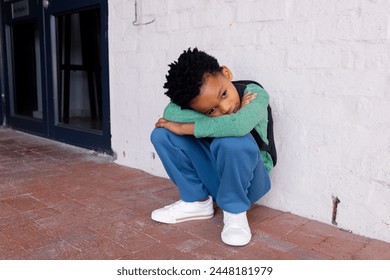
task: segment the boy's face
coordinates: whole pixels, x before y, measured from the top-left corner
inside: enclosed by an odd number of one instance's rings
[[[223,115],[228,114],[236,113],[240,108],[241,103],[239,95],[235,87],[231,82],[232,78],[232,73],[228,68],[224,66],[221,71],[213,75],[209,74],[205,79],[205,81],[202,86],[200,90],[200,94],[193,99],[190,104],[191,108],[194,110],[209,116],[211,117],[215,117]]]

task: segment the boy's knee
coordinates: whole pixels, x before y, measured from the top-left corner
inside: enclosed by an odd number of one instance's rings
[[[166,139],[167,139],[169,131],[167,129],[163,128],[154,128],[151,134],[150,139],[151,141],[154,145],[162,142]]]

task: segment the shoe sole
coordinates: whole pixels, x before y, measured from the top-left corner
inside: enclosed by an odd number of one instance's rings
[[[150,217],[155,221],[163,223],[172,224],[188,221],[195,220],[200,220],[212,218],[214,216],[213,212],[212,214],[200,215],[190,216],[179,218],[177,218],[173,220],[159,219],[159,217],[156,217],[153,215]]]
[[[177,218],[176,221],[177,223],[186,221],[195,220],[199,220],[212,218],[214,214],[210,214],[206,215],[201,215],[186,217],[181,218]]]

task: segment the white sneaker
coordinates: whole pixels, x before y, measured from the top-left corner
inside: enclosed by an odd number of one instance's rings
[[[221,235],[222,241],[227,244],[233,246],[243,246],[249,243],[251,239],[252,234],[247,220],[246,211],[236,214],[231,213],[223,211],[224,216],[223,220],[224,222],[224,226]]]
[[[212,218],[214,214],[213,201],[210,195],[207,201],[199,202],[185,202],[180,200],[172,204],[159,209],[154,210],[151,214],[151,218],[156,221],[164,223],[173,224],[186,221],[193,220],[198,220]]]

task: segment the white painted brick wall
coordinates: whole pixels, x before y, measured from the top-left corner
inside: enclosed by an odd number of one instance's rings
[[[118,163],[141,169],[159,176],[167,176],[158,158],[154,158],[154,150],[149,140],[149,135],[168,100],[162,92],[169,64],[185,49],[196,46],[210,53],[232,69],[237,79],[253,79],[262,83],[271,95],[279,160],[272,174],[273,189],[258,203],[331,224],[332,196],[340,198],[337,219],[338,226],[355,233],[390,242],[390,1],[386,0],[145,0],[139,0],[139,21],[156,20],[153,24],[134,27],[134,0],[109,0],[109,43],[112,144]]]

